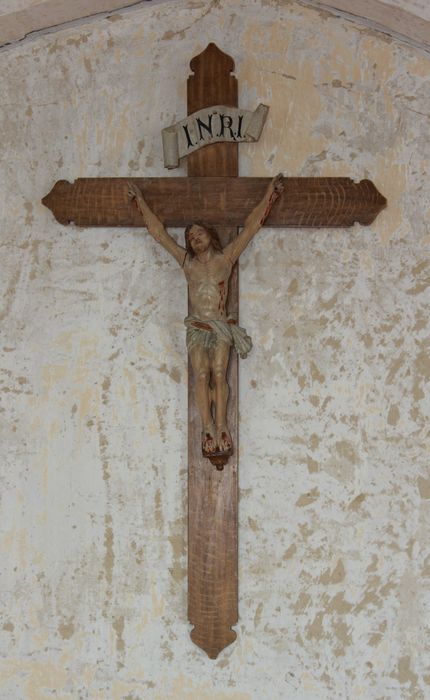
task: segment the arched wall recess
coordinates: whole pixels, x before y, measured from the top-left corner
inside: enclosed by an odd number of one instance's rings
[[[73,4],[66,0],[7,0],[0,11],[0,47],[6,47],[29,37],[35,33],[57,31],[72,22],[86,21],[108,15],[113,12],[128,12],[149,2],[153,5],[167,3],[172,0],[140,0],[136,2],[124,2],[124,0],[76,0]],[[298,4],[323,10],[389,35],[426,51],[430,51],[430,8],[421,0],[347,0],[333,0],[329,2],[320,2],[316,0],[297,0]]]

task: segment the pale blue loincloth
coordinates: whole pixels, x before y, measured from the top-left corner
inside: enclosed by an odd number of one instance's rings
[[[186,337],[186,345],[188,351],[198,345],[208,349],[215,347],[219,339],[224,341],[233,346],[242,359],[246,358],[252,347],[252,340],[247,334],[245,329],[236,325],[236,323],[231,323],[221,320],[212,320],[202,319],[192,315],[185,318],[184,322],[187,328]],[[196,322],[205,324],[210,326],[211,330],[202,329],[195,326]]]

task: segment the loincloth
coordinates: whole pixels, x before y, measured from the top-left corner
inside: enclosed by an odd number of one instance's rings
[[[187,328],[186,337],[186,345],[188,351],[198,345],[208,349],[215,348],[219,340],[221,340],[233,346],[242,359],[246,358],[252,347],[252,340],[247,334],[244,328],[238,326],[233,318],[229,317],[226,321],[220,320],[202,320],[192,315],[185,318],[184,322]],[[210,328],[202,328],[198,326],[201,324]]]

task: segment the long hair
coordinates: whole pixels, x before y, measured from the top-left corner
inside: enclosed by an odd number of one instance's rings
[[[184,232],[185,238],[185,244],[187,253],[191,258],[195,257],[195,253],[191,246],[189,239],[189,232],[192,226],[196,225],[202,227],[209,234],[213,248],[218,252],[222,252],[223,249],[217,232],[215,228],[209,226],[204,223],[199,221],[196,221],[186,227]]]

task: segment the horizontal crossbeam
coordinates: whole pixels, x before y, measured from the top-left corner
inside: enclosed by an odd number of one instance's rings
[[[105,226],[142,227],[142,218],[128,198],[128,179],[140,187],[147,202],[167,227],[183,226],[198,220],[214,226],[243,226],[246,217],[263,196],[270,179],[261,177],[162,177],[158,178],[79,178],[72,184],[64,180],[58,181],[50,192],[42,201],[52,212],[59,223],[88,227]],[[358,222],[364,225],[371,224],[378,214],[386,205],[386,200],[369,179],[355,184],[349,177],[292,178],[284,178],[284,192],[272,209],[265,223],[266,227],[348,227]]]

